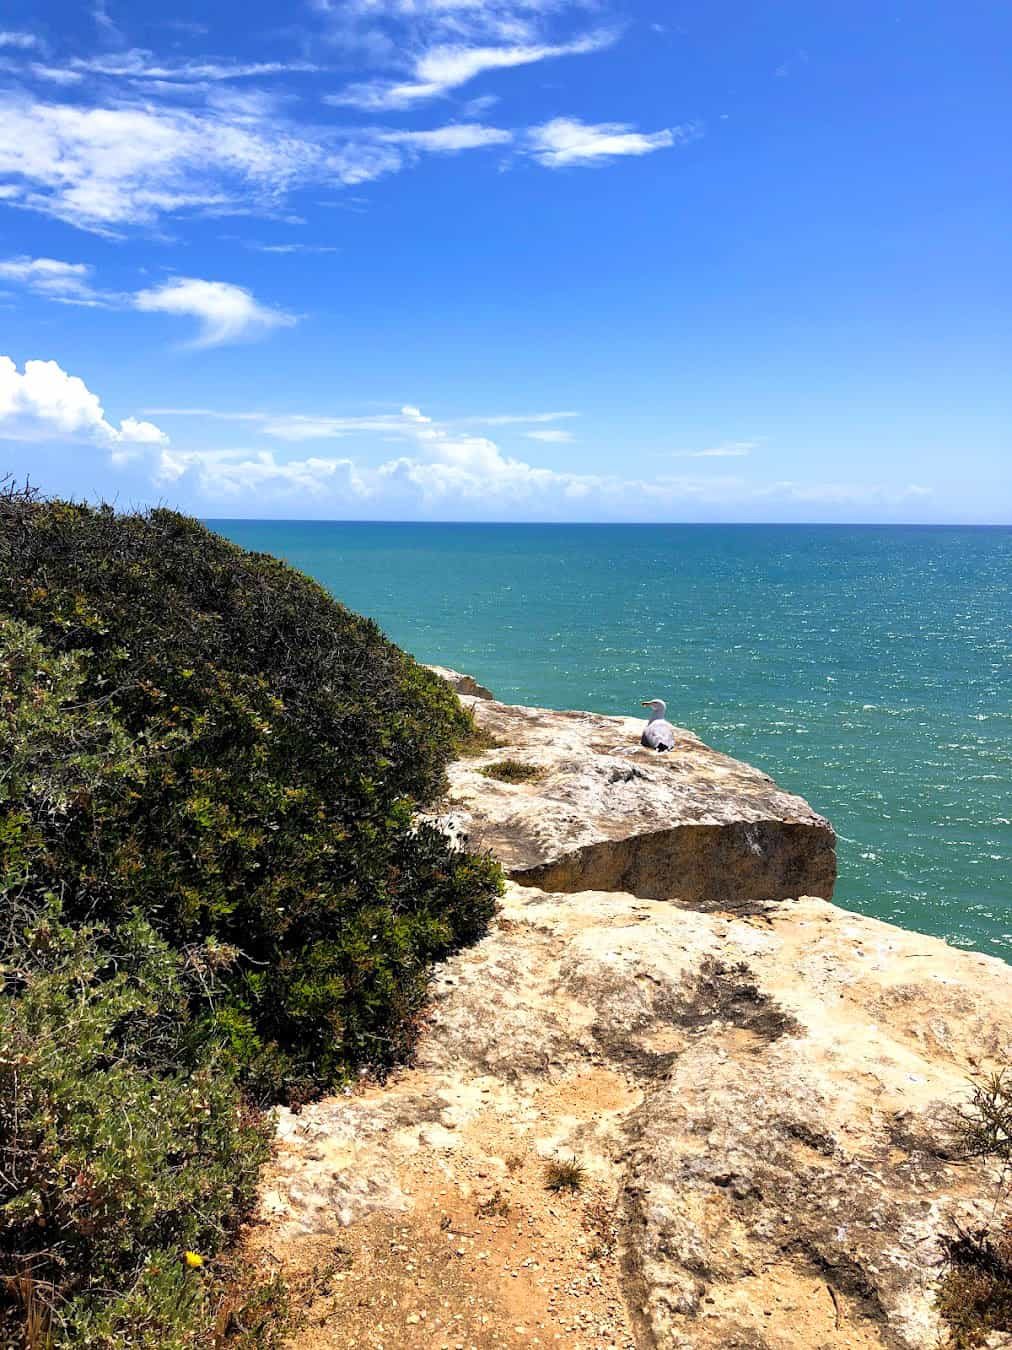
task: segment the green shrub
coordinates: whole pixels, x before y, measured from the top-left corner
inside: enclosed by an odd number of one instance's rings
[[[0,999],[0,1229],[4,1274],[32,1276],[36,1301],[52,1313],[66,1344],[186,1346],[205,1309],[205,1289],[198,1274],[184,1263],[186,1250],[213,1256],[234,1236],[238,1220],[250,1210],[260,1166],[270,1149],[271,1121],[243,1103],[228,1049],[197,1037],[187,992],[193,978],[182,959],[139,917],[113,927],[63,925],[56,904],[24,925],[21,949],[7,948],[4,975],[18,996]]]
[[[10,492],[0,496],[0,1330],[6,1343],[182,1348],[215,1343],[227,1335],[250,1347],[274,1343],[279,1291],[254,1285],[237,1295],[225,1253],[249,1211],[272,1130],[256,1104],[301,1100],[364,1067],[378,1070],[409,1053],[432,962],[481,935],[495,906],[501,873],[488,857],[455,851],[437,830],[413,823],[413,807],[439,790],[446,761],[473,726],[450,690],[310,581],[270,558],[248,555],[171,511],[129,516]],[[187,1266],[187,1249],[207,1263]]]
[[[349,612],[312,581],[273,559],[244,552],[185,517],[162,509],[138,516],[16,495],[0,501],[0,610],[31,626],[56,663],[52,680],[74,680],[76,702],[105,720],[107,740],[53,809],[38,797],[31,822],[16,804],[1,827],[36,840],[31,886],[62,893],[68,922],[92,915],[115,920],[136,909],[177,949],[213,940],[240,952],[213,1016],[243,1065],[246,1082],[263,1100],[299,1101],[365,1062],[381,1065],[403,1054],[432,962],[478,934],[493,911],[499,872],[488,859],[455,853],[437,832],[412,825],[412,805],[437,793],[456,742],[474,729],[451,689],[387,641],[373,623]],[[135,746],[129,770],[120,760]]]

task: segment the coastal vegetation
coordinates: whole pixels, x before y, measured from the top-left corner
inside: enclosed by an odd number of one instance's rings
[[[960,1231],[947,1242],[948,1266],[940,1288],[939,1308],[949,1327],[951,1345],[957,1350],[968,1350],[994,1343],[990,1337],[1012,1333],[1012,1219],[1003,1203],[1012,1174],[1012,1070],[1005,1068],[974,1082],[970,1103],[962,1110],[959,1123],[962,1146],[966,1157],[988,1160],[997,1166],[999,1174],[991,1224],[972,1232]]]
[[[496,762],[480,770],[483,776],[493,779],[514,784],[536,782],[541,780],[546,776],[548,771],[545,767],[529,763],[513,758],[507,758]]]
[[[247,553],[174,511],[119,514],[8,487],[0,499],[0,736],[0,1330],[6,1343],[180,1347],[210,1344],[229,1335],[248,1345],[270,1344],[272,1320],[255,1312],[274,1291],[240,1287],[225,1256],[252,1204],[259,1170],[270,1149],[272,1104],[299,1104],[361,1072],[378,1073],[410,1053],[432,963],[484,933],[501,887],[499,869],[488,856],[458,850],[413,812],[441,790],[445,765],[474,727],[451,690],[309,579],[268,556]]]

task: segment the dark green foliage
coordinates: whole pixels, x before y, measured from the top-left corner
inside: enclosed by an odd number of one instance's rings
[[[213,1315],[206,1284],[182,1259],[186,1250],[216,1254],[234,1233],[236,1218],[248,1211],[272,1131],[269,1119],[245,1106],[227,1048],[199,1041],[190,1007],[195,975],[142,918],[112,927],[63,925],[55,902],[49,912],[25,914],[20,945],[7,948],[4,975],[18,996],[0,999],[0,1246],[5,1274],[31,1274],[36,1304],[52,1311],[61,1344],[183,1346]],[[6,1309],[12,1328],[21,1314],[9,1301]]]
[[[473,729],[450,688],[387,641],[374,624],[347,611],[315,583],[270,557],[245,553],[187,518],[165,510],[137,515],[15,496],[0,503],[0,610],[37,629],[42,647],[57,660],[73,660],[77,703],[94,705],[108,740],[55,811],[40,800],[32,822],[16,804],[7,825],[21,848],[34,837],[33,890],[60,890],[69,922],[90,915],[115,920],[138,908],[176,948],[214,941],[240,950],[215,1016],[243,1062],[248,1083],[265,1099],[299,1100],[363,1062],[382,1064],[403,1053],[432,961],[477,935],[493,910],[498,875],[488,860],[453,853],[436,832],[411,827],[411,805],[435,794],[456,741]],[[135,747],[129,769],[121,761],[126,746]]]
[[[412,824],[413,806],[436,793],[455,744],[474,730],[451,691],[312,582],[270,558],[249,555],[171,511],[127,516],[10,492],[0,498],[0,1289],[0,1332],[29,1327],[38,1344],[181,1347],[211,1344],[227,1332],[251,1347],[272,1343],[277,1290],[230,1294],[221,1257],[250,1206],[270,1129],[251,1102],[299,1101],[365,1067],[378,1070],[408,1053],[432,962],[481,935],[495,905],[500,873],[489,858],[454,851],[437,831]],[[202,1268],[185,1265],[188,1248],[207,1258]]]

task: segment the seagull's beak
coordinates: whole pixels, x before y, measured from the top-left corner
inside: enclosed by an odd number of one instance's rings
[[[648,707],[652,706],[651,702],[647,701],[641,701],[641,707]]]

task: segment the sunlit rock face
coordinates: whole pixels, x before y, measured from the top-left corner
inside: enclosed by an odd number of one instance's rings
[[[440,1289],[466,1345],[563,1344],[795,1350],[853,1347],[937,1350],[941,1329],[934,1301],[944,1234],[983,1223],[993,1203],[995,1179],[981,1165],[958,1160],[952,1120],[972,1068],[1012,1052],[1012,1004],[1006,965],[839,909],[817,898],[784,901],[761,915],[720,914],[614,892],[553,893],[510,884],[499,922],[485,940],[439,967],[416,1062],[387,1083],[281,1115],[278,1153],[263,1196],[273,1252],[309,1264],[337,1240],[355,1257],[328,1344],[370,1344],[355,1318],[380,1318],[398,1345],[431,1345],[402,1310],[423,1308],[426,1287]],[[558,1201],[545,1190],[545,1160],[576,1158],[587,1171],[580,1193]],[[615,1226],[613,1247],[594,1237],[602,1214]],[[588,1307],[594,1309],[594,1338],[572,1331]]]
[[[833,907],[834,835],[828,823],[761,773],[714,752],[686,731],[663,757],[638,748],[640,721],[510,706],[465,693],[490,748],[453,766],[443,820],[496,851],[513,877],[489,936],[437,968],[414,1062],[390,1078],[279,1116],[279,1149],[264,1181],[260,1245],[273,1259],[310,1272],[339,1251],[348,1268],[313,1308],[297,1350],[366,1345],[613,1346],[633,1350],[935,1350],[946,1341],[936,1302],[947,1236],[983,1226],[994,1209],[998,1172],[961,1154],[957,1116],[972,1076],[1012,1058],[1012,979],[1005,963]],[[578,1190],[558,1195],[545,1188],[551,1161],[571,1161],[581,1170]]]
[[[549,890],[621,890],[646,898],[663,898],[716,908],[738,909],[803,894],[831,899],[836,875],[834,829],[802,799],[779,788],[767,774],[709,748],[691,732],[679,730],[675,749],[663,754],[639,747],[642,720],[505,705],[492,700],[464,697],[481,729],[495,741],[495,747],[451,766],[449,807],[459,829],[494,851],[514,880]],[[487,773],[505,758],[529,766],[538,776],[527,782],[503,782]]]

